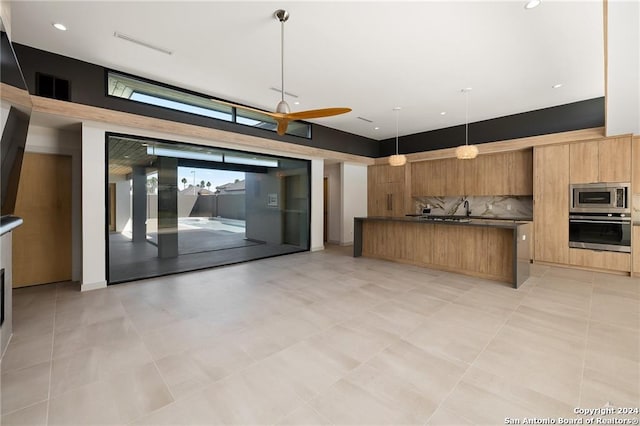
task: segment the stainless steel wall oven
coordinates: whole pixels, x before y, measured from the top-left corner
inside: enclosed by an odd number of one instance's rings
[[[631,223],[629,201],[629,183],[594,183],[592,184],[578,184],[570,185],[569,243],[569,247],[608,251],[631,252]]]
[[[583,248],[606,251],[631,252],[631,218],[627,217],[622,214],[607,214],[609,215],[583,213],[578,215],[573,214],[569,216],[569,247],[578,248]]]

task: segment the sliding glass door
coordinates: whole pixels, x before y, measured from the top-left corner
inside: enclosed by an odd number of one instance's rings
[[[114,195],[108,198],[111,226],[108,241],[109,283],[114,283],[240,262],[301,251],[309,249],[310,166],[308,161],[164,141],[152,140],[120,135],[107,135],[109,184]]]

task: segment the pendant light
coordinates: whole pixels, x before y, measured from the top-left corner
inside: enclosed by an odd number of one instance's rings
[[[468,144],[468,128],[469,124],[468,111],[468,99],[469,93],[473,88],[466,88],[461,90],[461,92],[465,93],[466,99],[466,110],[465,133],[465,145],[462,145],[456,148],[456,157],[459,159],[472,159],[476,158],[479,152],[477,146]]]
[[[399,135],[398,137],[399,129],[399,115],[400,107],[394,107],[393,109],[396,113],[396,139],[395,143],[396,147],[396,153],[388,158],[389,165],[394,166],[402,166],[406,164],[407,159],[404,154],[400,155],[398,152],[398,143]]]

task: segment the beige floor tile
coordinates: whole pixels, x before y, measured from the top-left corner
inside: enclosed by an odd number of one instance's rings
[[[557,315],[587,318],[590,316],[591,299],[591,290],[587,293],[575,293],[558,290],[557,288],[542,286],[534,286],[521,302],[521,306],[525,306],[544,311]]]
[[[361,316],[354,319],[356,321],[362,321],[371,325],[398,336],[402,336],[414,330],[428,319],[427,317],[417,313],[410,309],[404,309],[402,304],[394,300],[379,305]]]
[[[475,288],[466,292],[454,300],[456,304],[462,305],[485,311],[492,314],[501,315],[509,314],[517,308],[526,294],[507,287],[492,287],[484,286]]]
[[[209,401],[202,392],[198,392],[163,407],[149,414],[138,419],[131,424],[135,425],[158,426],[178,425],[183,426],[208,425],[223,424],[217,417]]]
[[[521,420],[525,417],[532,418],[551,418],[556,419],[560,416],[567,417],[572,415],[574,406],[556,400],[542,393],[527,388],[526,383],[518,384],[510,382],[472,366],[462,381],[440,407],[454,413],[459,413],[476,424],[486,425],[495,424],[504,424],[507,417]]]
[[[618,407],[637,407],[640,402],[640,364],[623,363],[618,374],[613,374],[609,371],[598,370],[585,368],[582,386],[580,405],[582,407],[602,407],[608,402]]]
[[[12,319],[13,323],[13,338],[26,338],[35,337],[52,334],[54,327],[54,312],[55,314],[54,303],[51,307],[43,311],[39,311],[31,313],[25,310],[21,310],[15,311]]]
[[[142,341],[138,339],[124,339],[113,343],[93,346],[89,349],[73,353],[53,360],[51,384],[51,397],[56,397],[72,389],[100,380],[106,380],[113,375],[132,370],[152,362],[152,358]]]
[[[212,410],[215,414],[212,423],[236,424],[272,424],[305,403],[298,397],[295,391],[287,382],[283,381],[275,374],[267,369],[259,368],[252,368],[240,374],[234,375],[217,382],[206,388],[203,392]]]
[[[292,412],[276,423],[278,425],[306,425],[310,426],[315,425],[331,425],[331,423],[314,409],[308,405],[303,405]]]
[[[88,385],[74,389],[50,401],[49,424],[120,424],[127,423],[144,416],[172,402],[171,396],[160,375],[153,364],[148,364],[128,372],[112,376],[108,380],[95,382]]]
[[[550,334],[535,333],[521,329],[508,326],[503,328],[495,338],[480,355],[473,365],[515,384],[523,384],[532,389],[569,404],[576,405],[579,401],[580,386],[586,341],[584,336],[569,337],[569,335],[562,335],[554,336]]]
[[[591,319],[597,321],[613,324],[630,328],[637,330],[640,329],[640,295],[621,292],[607,288],[596,287],[593,292],[591,311]]]
[[[0,380],[1,392],[1,403],[2,415],[4,415],[31,405],[48,399],[48,395],[50,376],[50,362],[45,362],[40,364],[22,369],[5,373],[3,372]]]
[[[467,419],[463,417],[464,412],[455,412],[452,410],[441,407],[432,415],[426,424],[436,426],[450,426],[473,425],[474,423]]]
[[[635,277],[621,276],[603,273],[594,273],[593,283],[595,288],[605,288],[624,293],[630,293],[636,295],[640,295],[640,278]]]
[[[271,374],[289,384],[300,398],[308,400],[314,397],[319,393],[327,389],[344,376],[358,364],[351,359],[328,351],[321,351],[306,342],[301,342],[275,354],[268,358],[261,361],[247,370],[247,374],[254,370],[263,370],[263,374]]]
[[[307,340],[311,345],[321,350],[325,350],[330,353],[336,353],[359,362],[363,362],[369,359],[386,347],[398,340],[397,336],[366,324],[362,324],[353,320],[349,320]]]
[[[0,423],[5,426],[45,426],[47,423],[47,401],[38,403],[14,412],[10,414],[2,416]]]
[[[341,380],[325,392],[309,403],[315,410],[335,424],[346,425],[350,424],[355,425],[383,425],[416,424],[416,419],[398,407],[375,397],[358,386],[346,380]]]
[[[567,280],[571,280],[583,283],[589,283],[593,282],[594,273],[590,271],[587,271],[569,268],[555,267],[550,267],[544,275],[545,278],[559,278]]]
[[[2,365],[3,423],[43,423],[51,378],[50,424],[185,424],[386,424],[504,424],[504,416],[572,416],[573,406],[629,405],[640,399],[640,329],[634,325],[640,300],[639,279],[544,266],[537,268],[525,287],[516,291],[501,284],[451,273],[352,256],[351,248],[329,247],[326,251],[299,254],[194,273],[158,278],[82,293],[77,282],[14,291],[14,336]],[[53,365],[49,366],[52,330],[54,354]]]
[[[117,318],[115,319],[86,326],[80,326],[59,331],[54,334],[53,357],[56,358],[67,355],[99,345],[109,344],[121,341],[133,341],[140,338],[132,323],[126,318]]]
[[[423,316],[430,316],[440,310],[448,303],[447,301],[434,295],[430,295],[420,291],[420,289],[416,289],[400,294],[392,299],[405,310],[409,310]]]
[[[45,362],[48,362],[51,358],[53,340],[53,333],[45,335],[24,338],[13,336],[11,342],[6,351],[2,359],[2,371],[3,373],[31,366]]]
[[[192,319],[180,320],[170,325],[142,334],[141,337],[154,359],[158,359],[190,349],[196,348],[207,344],[207,339],[213,336],[216,332],[215,328],[204,321],[193,318]]]
[[[520,328],[537,333],[554,333],[559,335],[580,336],[586,336],[588,323],[586,318],[568,316],[531,307],[527,305],[521,305],[508,320],[505,325],[516,328]]]
[[[622,358],[636,363],[640,362],[640,334],[635,330],[614,325],[595,321],[591,321],[589,327],[587,346],[587,360],[590,360],[589,355],[591,352],[609,357],[614,357],[611,359]]]
[[[441,320],[434,320],[426,323],[405,337],[408,342],[428,352],[451,359],[469,363],[473,362],[483,349],[491,340],[493,333],[477,330],[458,324],[451,323]]]
[[[346,377],[347,381],[358,386],[378,398],[410,414],[416,422],[423,423],[430,417],[444,398],[453,388],[462,376],[467,367],[464,363],[447,360],[427,353],[405,342],[401,342],[391,346],[355,370]]]

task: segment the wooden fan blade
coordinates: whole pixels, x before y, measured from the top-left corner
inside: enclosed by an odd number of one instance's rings
[[[349,108],[326,108],[324,109],[320,109],[303,111],[290,113],[284,116],[290,120],[301,120],[317,118],[333,116],[342,114],[350,112],[352,110]]]
[[[276,118],[277,124],[278,122],[277,130],[277,134],[281,136],[285,134],[288,127],[289,120],[285,118]]]

